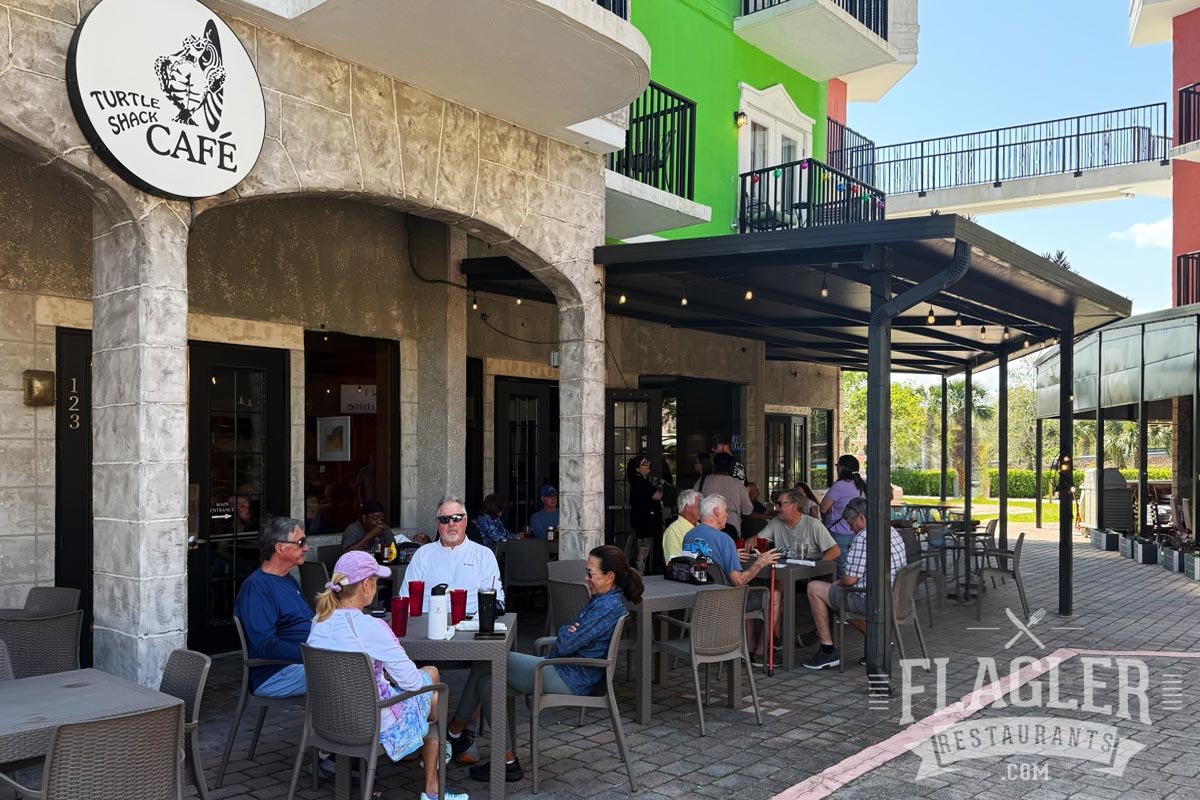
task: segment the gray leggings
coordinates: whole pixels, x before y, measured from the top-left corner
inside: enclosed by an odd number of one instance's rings
[[[455,716],[469,720],[476,706],[481,706],[483,720],[491,724],[490,706],[492,682],[490,662],[473,662],[466,684],[458,705]],[[510,651],[507,658],[507,685],[520,692],[531,693],[534,688],[534,674],[536,665],[545,659],[541,657]],[[547,666],[542,672],[544,690],[551,693],[573,694],[557,673],[554,666]],[[513,746],[510,740],[507,745]]]

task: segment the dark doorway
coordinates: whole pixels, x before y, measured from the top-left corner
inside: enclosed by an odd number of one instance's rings
[[[519,531],[527,526],[531,515],[541,509],[540,488],[544,483],[558,485],[559,431],[559,397],[557,383],[497,377],[495,385],[495,492],[505,497],[510,504],[503,518],[506,527],[511,531]]]
[[[56,380],[55,541],[55,585],[80,589],[80,607],[84,612],[80,656],[81,666],[89,667],[92,661],[93,559],[91,379],[92,334],[88,331],[58,328],[56,335]]]
[[[764,467],[765,471],[764,482],[761,488],[767,498],[779,490],[792,487],[799,481],[808,481],[807,417],[801,416],[778,415],[766,415],[764,436],[765,452]]]
[[[663,397],[661,392],[649,390],[607,390],[606,430],[607,434],[605,484],[606,505],[605,540],[611,544],[617,535],[631,533],[628,519],[629,501],[629,485],[626,475],[627,464],[632,458],[645,455],[649,458],[652,474],[659,475],[663,467],[662,431],[663,427]]]
[[[196,540],[188,554],[189,647],[204,652],[221,652],[238,647],[232,621],[235,599],[242,582],[260,563],[258,539],[261,525],[272,514],[287,514],[290,506],[289,476],[289,383],[286,351],[235,346],[194,343],[190,345],[189,475],[198,503]]]
[[[483,396],[483,360],[478,358],[468,358],[466,368],[465,443],[465,499],[468,509],[474,510],[481,507],[483,498],[483,441],[484,437]]]
[[[713,435],[720,433],[731,435],[735,457],[744,463],[747,459],[744,449],[744,386],[729,382],[668,376],[640,376],[639,387],[644,390],[657,390],[662,393],[662,408],[675,410],[673,448],[668,448],[673,457],[675,472],[675,483],[680,488],[690,488],[700,479],[695,469],[695,455],[710,450]],[[747,475],[748,479],[755,480],[758,476]]]

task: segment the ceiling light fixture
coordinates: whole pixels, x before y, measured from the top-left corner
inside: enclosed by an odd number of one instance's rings
[[[926,319],[928,325],[935,325],[936,319],[933,306],[931,305],[928,312],[927,321]]]

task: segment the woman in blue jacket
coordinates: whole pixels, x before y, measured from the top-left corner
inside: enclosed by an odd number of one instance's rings
[[[617,623],[626,612],[626,602],[639,603],[643,593],[642,575],[630,566],[623,551],[615,546],[606,545],[592,549],[587,560],[585,580],[591,597],[574,621],[559,628],[556,640],[547,657],[605,658]],[[457,710],[448,727],[450,744],[455,757],[462,763],[474,762],[473,735],[465,728],[475,707],[481,706],[486,720],[490,717],[488,705],[491,695],[491,673],[487,663],[472,668]],[[598,667],[574,665],[547,666],[542,673],[543,688],[550,693],[589,695],[597,684],[604,679],[604,670]],[[533,691],[535,668],[544,658],[510,651],[507,661],[507,685],[527,694]],[[506,781],[518,781],[524,776],[510,743],[506,755]],[[471,777],[485,782],[491,776],[487,762],[470,767]]]

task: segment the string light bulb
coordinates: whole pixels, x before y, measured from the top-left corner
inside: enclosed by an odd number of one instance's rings
[[[981,326],[980,331],[980,340],[987,340],[987,331],[986,326]]]
[[[681,295],[680,303],[681,307],[686,307],[688,304],[688,300],[686,294]]]
[[[933,306],[931,305],[928,312],[927,321],[926,319],[928,325],[935,325],[936,319]]]
[[[1024,348],[1028,348],[1032,345],[1031,344],[1030,340],[1027,338],[1023,340],[1023,344],[1022,347]]]
[[[827,277],[824,273],[822,283],[820,290],[820,296],[823,298],[828,298],[829,294],[829,290],[827,282]]]
[[[747,288],[745,292],[744,298],[747,302],[753,299],[753,292],[751,288]]]
[[[522,298],[518,297],[515,302],[518,306],[522,305]]]
[[[1008,340],[1010,337],[1010,331],[1008,326],[1004,326],[1002,334],[1004,340]]]
[[[956,314],[954,321],[954,325],[957,327],[961,327],[963,323],[962,324],[961,312]]]
[[[472,298],[472,310],[478,310],[478,303],[477,294],[473,293]]]
[[[618,305],[622,305],[626,304],[627,300],[626,295],[622,292],[619,296],[618,301]]]

